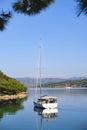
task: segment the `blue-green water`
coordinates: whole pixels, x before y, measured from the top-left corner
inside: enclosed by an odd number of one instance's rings
[[[59,105],[57,111],[58,109],[58,113],[51,115],[50,114],[50,118],[45,116],[45,118],[41,115],[42,113],[41,112],[39,113],[35,111],[33,105],[33,101],[35,90],[33,89],[29,89],[29,93],[27,98],[23,100],[24,99],[20,100],[19,99],[6,101],[0,101],[0,130],[39,130],[87,130],[87,89],[43,89],[43,94],[47,94],[55,96],[59,97],[58,98],[58,103]]]

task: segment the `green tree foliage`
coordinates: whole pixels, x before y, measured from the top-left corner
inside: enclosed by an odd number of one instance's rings
[[[51,83],[47,83],[43,84],[43,87],[52,87],[50,88],[55,87],[87,87],[87,79],[84,79],[80,80],[69,80],[58,82]]]
[[[5,75],[0,71],[0,94],[3,94],[1,95],[6,94],[12,95],[10,94],[16,94],[21,92],[26,91],[27,88],[22,84],[16,80]]]
[[[40,12],[48,7],[50,7],[48,6],[56,0],[16,0],[18,1],[12,4],[13,10],[17,12],[18,13],[20,13],[30,15],[34,15],[40,13]],[[0,31],[2,31],[6,28],[5,27],[9,21],[10,17],[11,19],[12,13],[11,14],[12,11],[7,12],[3,11],[1,12],[0,13]]]
[[[23,13],[29,15],[34,15],[40,13],[42,10],[47,8],[50,4],[54,2],[54,0],[17,0],[19,1],[13,4],[13,8],[16,12],[21,13]]]
[[[6,26],[7,24],[8,23],[10,18],[11,18],[11,12],[9,11],[10,12],[6,12],[2,11],[1,13],[0,11],[0,29],[2,32],[5,28],[5,24]]]
[[[14,11],[16,11],[18,13],[30,15],[35,15],[39,13],[43,10],[47,8],[52,2],[53,4],[55,0],[17,0],[17,2],[13,3],[12,8],[13,6]],[[9,13],[3,11],[1,12],[0,13],[0,31],[3,31],[5,29],[5,25],[6,25],[11,17],[11,11],[7,12]],[[81,13],[85,13],[83,14],[87,15],[87,0],[75,0],[77,4],[77,16],[80,16]]]
[[[79,17],[81,13],[85,13],[83,14],[87,15],[87,0],[76,0],[77,4],[78,4],[77,9],[77,13]]]

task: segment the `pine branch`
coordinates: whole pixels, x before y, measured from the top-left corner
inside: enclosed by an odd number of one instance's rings
[[[2,9],[2,12],[0,14],[0,31],[2,31],[6,28],[5,27],[7,24],[12,15],[10,11],[8,12],[4,12]]]
[[[87,15],[87,0],[76,0],[77,4],[78,2],[77,11],[77,16],[80,16],[82,12],[83,13],[86,15]]]
[[[13,4],[13,8],[15,12],[16,11],[18,13],[23,13],[29,15],[34,15],[39,13],[44,9],[46,9],[49,5],[55,1],[56,0],[19,0],[19,1]]]

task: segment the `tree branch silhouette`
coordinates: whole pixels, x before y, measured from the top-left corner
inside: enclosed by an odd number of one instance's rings
[[[14,2],[12,6],[12,7],[15,12],[27,15],[31,16],[29,15],[35,15],[39,13],[43,10],[44,10],[49,7],[49,5],[55,2],[55,0],[17,0],[17,2]],[[6,27],[6,26],[9,21],[9,20],[12,16],[12,15],[11,11],[6,12],[2,10],[0,13],[0,31],[3,31]],[[77,4],[77,16],[80,16],[82,12],[84,15],[87,15],[87,0],[75,0]]]
[[[87,0],[76,0],[77,4],[77,16],[80,16],[82,12],[84,15],[87,15]]]
[[[0,31],[2,31],[6,28],[5,27],[9,21],[9,19],[10,19],[12,15],[10,11],[6,12],[2,10],[0,13]]]
[[[15,2],[13,5],[14,12],[15,10],[17,13],[21,13],[29,15],[34,15],[40,13],[40,12],[48,7],[50,7],[48,6],[56,0],[18,0],[18,2]]]

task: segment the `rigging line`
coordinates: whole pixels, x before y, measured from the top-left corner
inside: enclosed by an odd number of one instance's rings
[[[35,94],[35,99],[37,96],[37,88],[39,84],[40,88],[40,97],[41,95],[41,91],[42,79],[42,70],[41,72],[42,66],[42,60],[41,62],[42,58],[41,55],[42,49],[41,51],[42,47],[42,41],[41,43],[40,41],[39,50],[39,59],[38,68],[36,80],[36,87],[35,91],[36,89]],[[39,40],[41,41],[41,39]],[[39,78],[38,79],[38,77],[39,77]],[[39,82],[39,83],[38,84],[38,82]]]
[[[41,54],[42,50],[40,49],[42,49],[42,45],[40,41],[40,48],[39,46],[40,52],[40,56],[39,54],[40,58],[39,56],[40,67],[39,65],[40,69],[40,75],[39,73],[40,77],[40,97],[41,95],[41,87],[42,75],[42,70],[41,72],[42,66],[42,60],[41,62],[42,59]],[[40,40],[41,42],[41,39]]]
[[[37,76],[36,76],[36,89],[35,89],[35,99],[37,98],[37,88],[38,88],[38,82],[39,82],[38,77],[39,77],[39,62],[38,62],[38,68],[37,69],[38,71],[37,71]],[[38,56],[38,60],[39,60],[39,56]],[[40,52],[39,52],[40,53]],[[40,55],[40,54],[39,55]]]
[[[42,44],[43,46],[42,42],[42,38],[40,38],[40,42],[39,51],[40,55],[39,53],[39,63],[40,61],[39,65],[40,63],[39,69],[40,67],[40,74],[39,72],[40,80],[40,98],[41,96],[42,92],[41,94],[42,81]]]
[[[36,84],[35,95],[35,100],[37,96],[37,92],[38,82],[38,74],[37,72]]]

